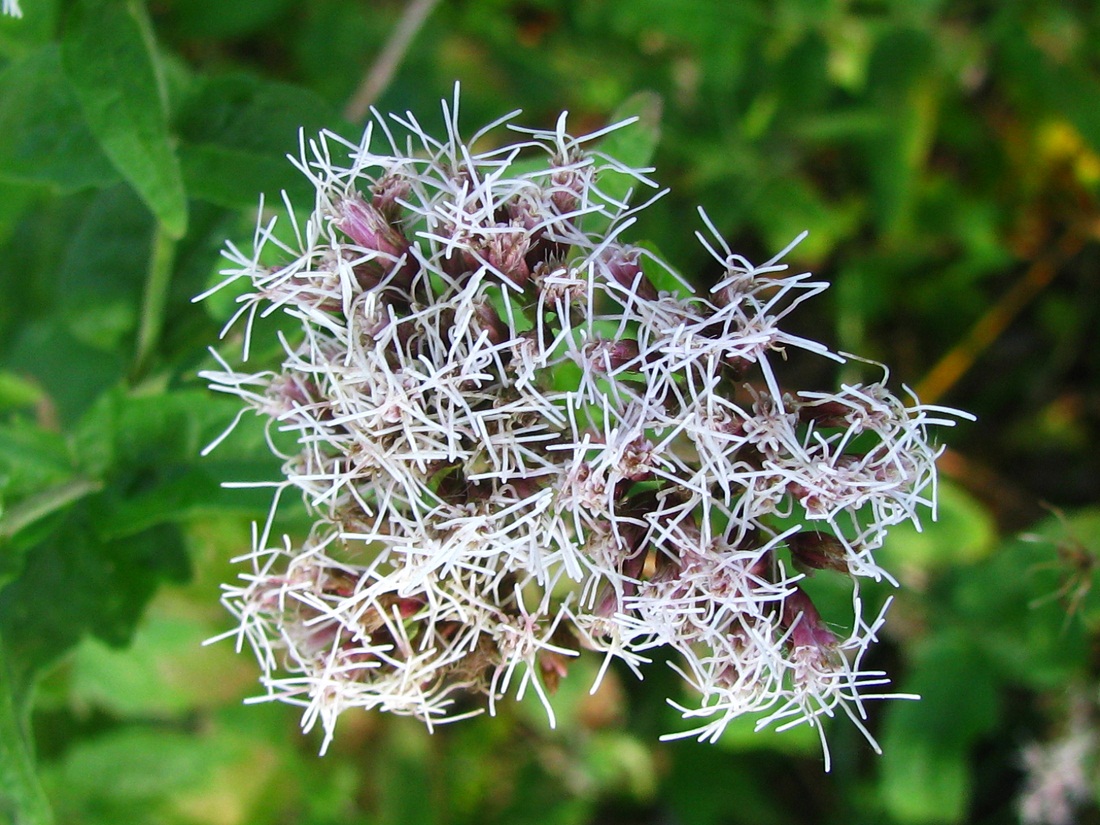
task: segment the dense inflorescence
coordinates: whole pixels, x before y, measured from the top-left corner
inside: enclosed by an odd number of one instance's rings
[[[443,106],[448,139],[435,141],[412,117],[377,118],[357,146],[329,132],[303,145],[297,164],[316,188],[316,204],[290,245],[276,238],[273,221],[259,224],[250,255],[230,245],[224,283],[247,284],[229,329],[242,322],[245,361],[256,315],[282,311],[301,324],[278,370],[250,373],[222,364],[203,376],[294,437],[283,486],[301,489],[316,523],[304,542],[271,541],[269,526],[257,530],[248,573],[223,596],[262,664],[267,697],[305,706],[304,726],[322,720],[327,745],[339,714],[348,707],[376,708],[436,723],[469,713],[469,695],[485,695],[490,711],[504,695],[536,691],[554,721],[548,695],[583,649],[604,654],[596,684],[615,658],[640,675],[650,649],[667,648],[700,701],[677,708],[699,724],[680,734],[716,739],[734,717],[756,712],[760,725],[816,723],[840,708],[862,727],[863,699],[880,697],[885,677],[860,665],[883,617],[865,618],[856,585],[849,631],[838,635],[825,624],[802,585],[805,574],[822,568],[859,578],[884,578],[873,556],[889,527],[933,506],[936,452],[925,431],[939,411],[897,398],[881,383],[842,386],[836,393],[796,392],[783,388],[769,360],[796,350],[841,361],[824,346],[779,329],[786,314],[826,286],[773,261],[756,267],[727,247],[703,213],[700,240],[725,273],[707,293],[697,295],[656,255],[618,240],[638,212],[606,192],[605,180],[630,178],[637,189],[653,188],[645,170],[630,169],[592,149],[603,132],[576,139],[566,134],[564,114],[553,131],[515,129],[517,143],[475,154],[474,147],[506,118],[465,141],[458,135],[457,99]],[[273,268],[259,262],[274,249],[286,260]]]

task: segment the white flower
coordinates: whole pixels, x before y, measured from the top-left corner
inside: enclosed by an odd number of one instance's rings
[[[1050,743],[1031,743],[1021,752],[1021,762],[1026,774],[1024,789],[1017,803],[1020,819],[1026,825],[1068,825],[1076,821],[1075,810],[1093,796],[1092,766],[1097,742],[1096,731],[1088,726],[1088,720],[1079,712],[1071,715],[1076,729]]]
[[[18,0],[3,0],[3,4],[0,10],[4,15],[8,15],[17,18],[21,18],[23,15]]]
[[[697,295],[657,256],[619,241],[638,213],[600,189],[605,173],[629,174],[639,188],[653,188],[647,170],[631,170],[589,148],[602,133],[573,138],[563,116],[550,131],[519,129],[520,142],[480,152],[460,136],[456,101],[444,105],[447,140],[436,140],[411,117],[377,119],[357,145],[328,132],[303,144],[296,165],[316,186],[314,210],[302,225],[292,219],[294,244],[277,241],[274,221],[257,224],[252,252],[228,246],[226,280],[246,285],[230,325],[248,360],[257,318],[279,311],[301,330],[281,339],[285,356],[278,370],[237,370],[218,354],[219,368],[203,373],[215,390],[235,395],[270,423],[272,449],[293,438],[279,489],[298,487],[317,521],[305,542],[268,548],[270,522],[257,534],[250,571],[223,596],[260,661],[268,698],[304,705],[306,728],[321,720],[327,745],[340,712],[358,706],[417,716],[430,725],[469,714],[454,703],[459,694],[484,694],[490,713],[501,698],[534,689],[553,720],[549,694],[584,648],[605,654],[597,684],[614,658],[640,674],[647,650],[668,646],[680,657],[675,667],[700,696],[698,707],[679,706],[685,717],[709,720],[692,734],[714,740],[736,716],[757,711],[782,728],[842,710],[862,728],[862,700],[886,678],[859,665],[884,616],[864,622],[856,586],[851,637],[835,640],[784,559],[789,553],[797,571],[824,569],[889,581],[873,557],[888,527],[934,505],[935,457],[927,432],[941,410],[902,402],[880,383],[825,393],[785,389],[770,362],[795,352],[843,361],[821,344],[783,331],[780,324],[795,306],[826,288],[772,259],[758,268],[728,249],[704,213],[702,243],[726,272],[709,294]]]

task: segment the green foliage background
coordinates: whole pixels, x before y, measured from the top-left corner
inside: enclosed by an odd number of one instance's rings
[[[524,703],[428,736],[418,723],[349,713],[324,759],[289,707],[240,704],[257,690],[252,660],[201,641],[230,627],[217,603],[218,585],[237,574],[229,559],[248,546],[248,521],[267,512],[264,494],[220,488],[221,481],[278,477],[258,427],[241,431],[206,460],[197,455],[237,411],[196,380],[219,328],[218,311],[189,303],[215,276],[224,239],[248,243],[258,195],[310,197],[284,155],[322,126],[356,137],[363,116],[346,108],[412,6],[378,0],[23,0],[24,19],[0,18],[0,816],[22,825],[348,823],[752,823],[995,823],[1016,821],[1022,746],[1096,726],[1100,599],[1091,589],[1100,550],[1100,208],[1100,4],[1033,0],[442,0],[431,10],[375,104],[438,124],[438,103],[460,79],[464,122],[474,127],[520,106],[526,124],[548,126],[567,108],[574,133],[601,127],[637,91],[655,93],[662,114],[620,151],[651,159],[668,194],[645,214],[631,239],[652,243],[701,285],[714,275],[693,236],[701,203],[737,251],[761,261],[808,229],[791,262],[832,282],[828,296],[796,314],[799,332],[894,366],[894,380],[979,416],[949,435],[939,522],[894,534],[883,556],[902,584],[876,661],[922,701],[875,705],[871,724],[885,751],[877,757],[848,723],[831,727],[834,771],[824,776],[816,736],[802,729],[778,736],[734,728],[716,746],[656,742],[678,722],[661,698],[676,687],[659,665],[641,685],[622,673],[592,698],[579,678],[562,683],[557,731]],[[1093,802],[1079,821],[1100,821]]]

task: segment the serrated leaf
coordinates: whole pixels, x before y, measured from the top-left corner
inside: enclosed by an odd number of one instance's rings
[[[49,44],[0,72],[0,177],[15,181],[50,185],[63,192],[108,185],[118,180],[118,175],[85,123],[78,101],[62,69],[59,48]]]
[[[151,595],[162,581],[183,581],[189,573],[189,564],[181,536],[176,528],[164,525],[129,538],[99,542],[89,528],[94,499],[84,499],[68,510],[62,527],[28,554],[23,574],[0,592],[0,632],[7,647],[15,699],[20,702],[42,671],[53,664],[88,632],[113,645],[125,644]]]
[[[72,9],[63,40],[63,64],[90,129],[119,172],[132,185],[169,233],[178,238],[186,232],[187,205],[181,172],[169,128],[155,46],[143,7],[135,0],[78,0]]]

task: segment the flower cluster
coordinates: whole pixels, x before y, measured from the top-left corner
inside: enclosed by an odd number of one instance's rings
[[[203,373],[214,389],[235,395],[293,439],[282,486],[302,491],[316,524],[303,543],[270,541],[270,526],[256,532],[249,573],[223,595],[262,665],[267,697],[303,705],[306,728],[320,718],[329,742],[339,713],[352,706],[416,716],[430,725],[481,710],[467,697],[483,695],[490,712],[502,697],[536,691],[554,722],[549,695],[583,649],[604,655],[596,684],[614,659],[638,674],[653,648],[674,650],[677,668],[700,700],[679,710],[699,725],[681,734],[715,739],[735,717],[754,712],[762,725],[814,724],[840,708],[862,727],[863,706],[887,680],[860,663],[883,618],[865,619],[856,586],[848,631],[830,630],[803,587],[804,576],[820,569],[876,579],[886,576],[872,557],[889,527],[933,506],[936,450],[927,438],[937,410],[898,399],[881,383],[846,385],[831,393],[784,390],[772,362],[794,349],[840,361],[828,348],[780,329],[784,316],[826,287],[772,260],[758,267],[728,249],[704,213],[699,239],[725,274],[699,295],[656,255],[618,240],[640,211],[609,193],[605,181],[629,179],[637,190],[655,187],[646,175],[598,152],[600,132],[576,139],[566,132],[564,114],[553,131],[519,129],[514,145],[475,152],[495,123],[465,141],[458,135],[457,98],[443,109],[448,139],[436,141],[410,116],[376,119],[357,146],[329,132],[303,145],[296,163],[317,189],[315,206],[290,243],[276,237],[274,221],[258,224],[252,253],[228,246],[226,280],[247,285],[229,329],[242,322],[245,360],[256,316],[283,311],[300,331],[281,340],[286,356],[278,370],[251,373],[228,366]],[[260,262],[273,250],[285,259],[274,267]]]

